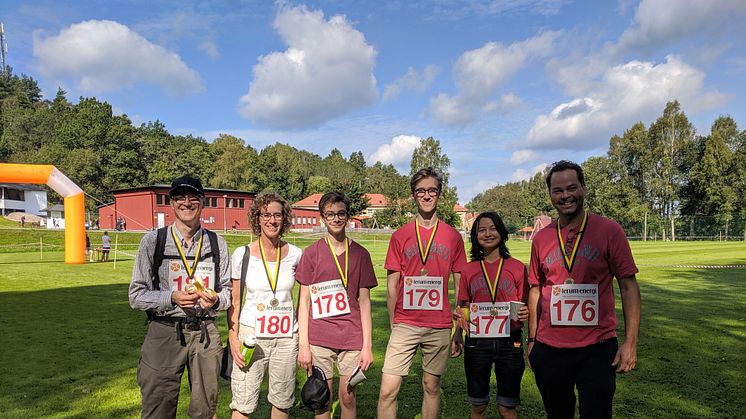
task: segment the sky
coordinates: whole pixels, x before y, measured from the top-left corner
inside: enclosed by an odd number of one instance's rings
[[[554,161],[565,159],[579,162],[607,152],[610,136],[621,135],[637,121],[649,125],[660,117],[667,101],[678,100],[699,134],[706,136],[718,115],[731,115],[744,130],[746,121],[746,0],[590,0],[586,1],[556,0],[306,1],[79,0],[67,2],[1,0],[0,13],[8,46],[7,61],[16,74],[28,74],[38,81],[45,98],[52,99],[60,86],[74,104],[82,95],[111,103],[115,114],[126,114],[136,126],[159,119],[172,134],[201,136],[210,142],[221,133],[236,135],[258,150],[279,141],[324,156],[336,147],[346,156],[361,150],[370,166],[377,161],[393,164],[403,174],[408,174],[411,154],[421,138],[435,137],[451,160],[450,178],[463,204],[488,187],[528,178]]]

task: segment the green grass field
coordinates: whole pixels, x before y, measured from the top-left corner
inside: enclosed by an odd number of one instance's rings
[[[62,233],[24,229],[0,230],[0,304],[0,322],[3,344],[0,363],[6,372],[5,390],[0,393],[1,417],[21,418],[36,417],[138,417],[140,393],[135,380],[139,351],[146,328],[143,313],[129,309],[127,293],[134,253],[141,233],[120,233],[117,241],[122,245],[116,262],[65,266],[61,249]],[[746,242],[706,242],[648,243],[633,242],[644,306],[636,371],[618,378],[614,410],[617,418],[743,417],[746,401],[746,269],[675,268],[671,265],[709,265],[746,264]],[[358,387],[359,417],[374,417],[383,357],[388,336],[383,261],[387,244],[386,236],[364,236],[357,239],[371,251],[381,286],[374,290],[374,364],[368,374],[369,380]],[[451,359],[443,379],[442,418],[468,417],[462,358]],[[402,388],[399,401],[400,418],[418,416],[421,402],[420,365],[417,360]],[[530,370],[525,371],[520,412],[525,417],[544,417],[541,402]],[[218,417],[229,417],[230,387],[221,380]],[[529,243],[512,240],[508,243],[514,256],[528,263]],[[13,244],[39,242],[40,236],[47,247],[41,260],[38,247],[23,249]],[[248,235],[226,235],[231,251],[248,240]],[[179,417],[185,417],[189,393],[184,379]],[[269,417],[265,390],[257,418]],[[314,239],[290,235],[289,241],[303,247]],[[292,410],[291,417],[312,417],[311,413],[298,406]],[[219,321],[225,339],[224,314]],[[101,233],[91,233],[95,245]]]

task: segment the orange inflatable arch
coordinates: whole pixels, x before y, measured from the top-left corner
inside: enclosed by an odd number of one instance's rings
[[[0,163],[0,182],[19,183],[46,184],[64,198],[65,216],[65,263],[72,264],[81,264],[85,262],[85,227],[84,194],[83,190],[74,183],[54,166],[50,165],[40,165]]]

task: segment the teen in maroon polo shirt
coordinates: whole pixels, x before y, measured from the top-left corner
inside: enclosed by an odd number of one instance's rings
[[[312,366],[320,367],[326,375],[330,394],[333,394],[333,369],[336,362],[339,373],[339,397],[342,418],[356,417],[356,397],[354,388],[348,385],[349,379],[358,367],[365,372],[372,363],[372,325],[370,291],[377,283],[370,255],[366,249],[345,236],[350,202],[346,196],[336,191],[323,195],[319,202],[319,211],[325,222],[328,235],[309,246],[304,251],[296,272],[297,281],[301,284],[298,313],[299,329],[299,349],[298,364],[310,373]],[[331,403],[324,408],[315,412],[317,418],[330,418]]]
[[[444,372],[449,352],[452,323],[448,293],[448,283],[452,272],[454,277],[454,287],[458,293],[459,274],[466,263],[463,240],[455,229],[437,218],[436,209],[442,186],[441,177],[431,168],[419,170],[409,183],[417,206],[417,214],[415,220],[401,227],[391,237],[385,263],[387,271],[387,303],[391,327],[391,331],[384,361],[378,407],[378,418],[395,418],[397,411],[397,398],[404,376],[408,375],[412,360],[418,348],[422,348],[423,388],[422,419],[436,418],[440,410],[440,377]]]
[[[637,357],[636,352],[641,306],[640,292],[635,276],[638,271],[633,259],[627,238],[618,223],[595,214],[588,213],[583,208],[585,188],[582,168],[574,162],[561,161],[554,164],[547,175],[547,183],[552,203],[559,215],[558,219],[537,233],[533,241],[529,274],[529,333],[528,342],[529,360],[549,418],[573,418],[575,408],[575,387],[579,396],[580,418],[612,418],[612,398],[615,391],[615,372],[628,372],[635,367]],[[615,276],[619,285],[625,324],[625,342],[619,347],[617,342],[613,282]]]

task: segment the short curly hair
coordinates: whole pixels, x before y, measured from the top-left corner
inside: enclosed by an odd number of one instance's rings
[[[270,203],[275,202],[279,203],[282,207],[282,214],[283,218],[281,227],[280,228],[280,237],[292,226],[292,209],[286,200],[282,196],[275,192],[266,192],[257,196],[254,200],[249,210],[249,220],[253,233],[259,235],[261,234],[261,229],[259,217],[262,212]]]

